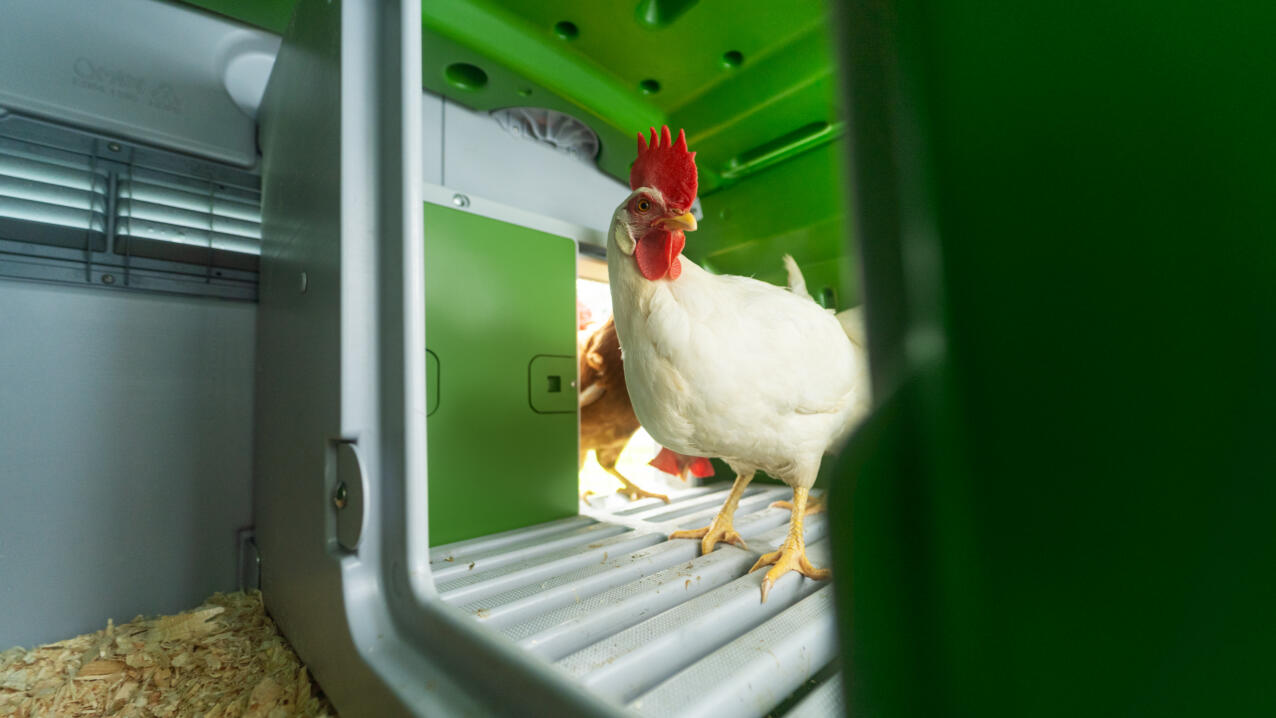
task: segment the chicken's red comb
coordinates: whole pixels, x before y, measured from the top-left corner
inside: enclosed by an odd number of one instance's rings
[[[695,200],[697,191],[697,169],[694,161],[695,153],[687,150],[685,131],[680,130],[676,141],[672,140],[669,128],[663,125],[663,143],[655,128],[651,128],[651,141],[649,145],[643,133],[638,133],[638,156],[630,171],[630,188],[653,187],[660,190],[669,206],[686,211]]]

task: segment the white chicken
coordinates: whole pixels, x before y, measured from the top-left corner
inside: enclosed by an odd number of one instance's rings
[[[653,128],[650,145],[640,132],[637,158],[630,175],[631,194],[615,212],[609,233],[608,262],[615,321],[623,353],[625,375],[635,414],[650,434],[662,445],[684,455],[721,457],[737,475],[725,504],[707,528],[675,532],[670,538],[700,538],[706,554],[720,541],[744,545],[732,522],[739,499],[756,472],[762,470],[793,487],[791,530],[779,550],[762,555],[750,571],[772,564],[762,583],[762,601],[778,578],[792,569],[817,580],[829,577],[829,570],[815,567],[806,559],[802,518],[824,453],[838,446],[868,406],[866,357],[834,315],[811,300],[804,290],[795,292],[746,277],[712,274],[679,255],[685,243],[683,232],[697,229],[689,210],[698,190],[693,153],[688,152],[683,131],[674,142],[666,126],[661,137]],[[791,281],[797,266],[789,260]]]

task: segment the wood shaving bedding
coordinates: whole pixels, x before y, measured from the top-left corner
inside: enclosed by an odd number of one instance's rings
[[[114,716],[125,718],[335,718],[336,713],[264,610],[260,592],[216,594],[194,611],[152,619],[139,618],[118,627],[109,621],[105,630],[31,649],[14,648],[0,653],[0,716],[20,718]]]

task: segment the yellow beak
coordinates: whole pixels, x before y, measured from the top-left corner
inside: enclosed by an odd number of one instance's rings
[[[679,216],[662,218],[655,223],[667,229],[681,229],[685,231],[695,231],[697,228],[697,223],[695,218],[689,211]]]

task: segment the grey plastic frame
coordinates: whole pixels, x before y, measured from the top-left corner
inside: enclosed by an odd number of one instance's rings
[[[429,566],[426,466],[425,329],[420,99],[421,6],[414,0],[302,0],[289,27],[262,106],[263,186],[263,245],[258,332],[255,509],[264,593],[268,608],[337,707],[345,716],[558,715],[610,716],[624,713],[439,600]],[[359,454],[365,502],[364,532],[355,551],[339,548],[330,496],[336,481],[336,445],[352,442]]]

